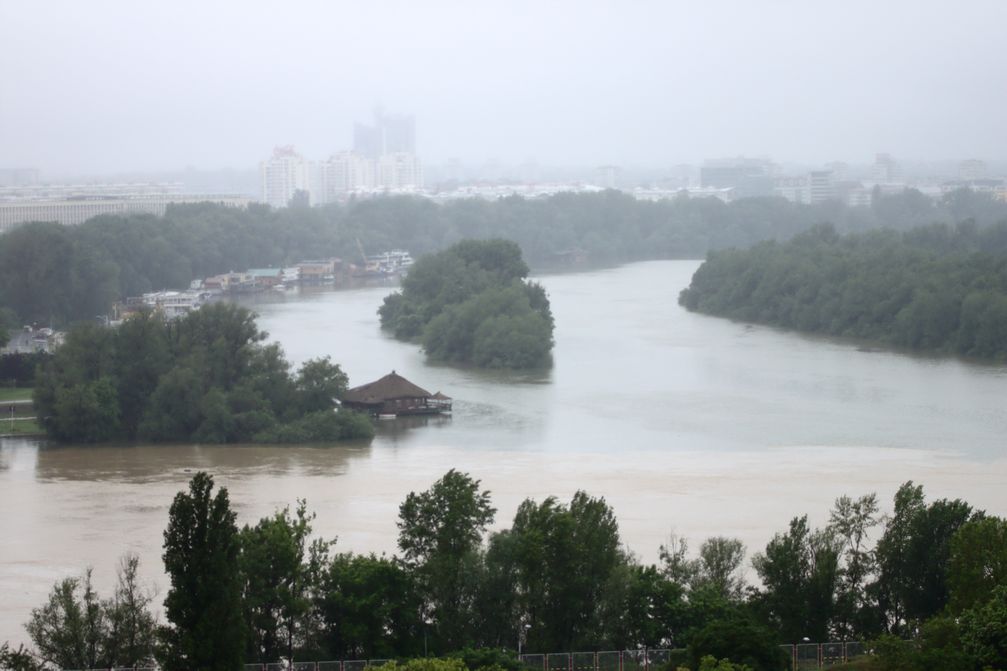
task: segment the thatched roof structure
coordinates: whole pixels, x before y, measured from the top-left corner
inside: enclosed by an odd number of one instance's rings
[[[430,392],[418,386],[399,375],[393,370],[391,373],[373,382],[347,390],[341,398],[345,402],[364,404],[376,404],[389,400],[411,398],[431,398]]]

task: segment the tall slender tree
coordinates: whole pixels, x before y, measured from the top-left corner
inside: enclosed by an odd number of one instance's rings
[[[165,671],[184,671],[195,669],[210,671],[234,671],[242,667],[244,646],[238,557],[239,549],[235,513],[231,511],[226,488],[221,488],[213,495],[214,479],[206,472],[199,472],[191,480],[188,491],[177,494],[170,508],[168,526],[164,534],[164,563],[171,585],[165,601],[165,613],[169,624],[163,631],[164,650],[161,665]]]

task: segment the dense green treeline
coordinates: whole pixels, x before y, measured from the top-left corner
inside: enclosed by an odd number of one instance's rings
[[[451,470],[426,491],[410,493],[399,508],[399,556],[334,553],[335,542],[314,537],[305,502],[239,529],[226,492],[202,472],[173,501],[164,538],[164,562],[170,581],[163,625],[149,617],[152,596],[137,582],[135,560],[124,560],[114,598],[102,601],[90,585],[89,574],[57,582],[48,602],[33,611],[27,627],[36,650],[0,651],[0,667],[54,669],[144,665],[156,657],[163,669],[240,669],[242,663],[334,659],[390,659],[453,654],[465,662],[415,668],[419,670],[515,669],[512,651],[520,641],[526,653],[678,647],[668,668],[780,671],[787,667],[777,644],[810,641],[872,640],[876,655],[855,668],[882,671],[975,671],[1007,668],[1007,521],[978,512],[959,499],[926,501],[922,487],[907,482],[897,491],[892,512],[882,517],[875,495],[838,498],[824,528],[811,528],[807,516],[796,517],[751,559],[760,584],[746,583],[746,548],[735,538],[709,537],[693,555],[683,540],[672,537],[655,565],[642,564],[622,543],[614,511],[604,500],[579,491],[567,502],[529,499],[520,505],[509,528],[487,534],[496,514],[489,493],[468,475]]]
[[[832,227],[821,227],[783,243],[765,242],[746,250],[728,250],[712,252],[680,296],[680,303],[690,310],[810,332],[867,339],[898,347],[999,360],[1007,360],[1007,221],[983,229],[968,221],[957,226],[937,225],[904,232],[875,232],[840,237]]]
[[[157,314],[143,311],[113,329],[86,322],[74,326],[57,352],[43,361],[35,378],[34,405],[42,425],[51,437],[66,442],[97,442],[119,440],[140,440],[158,442],[317,442],[373,437],[373,428],[368,418],[350,411],[333,412],[335,400],[347,389],[348,379],[339,367],[326,358],[306,361],[294,376],[278,345],[263,345],[266,334],[257,329],[252,312],[233,304],[214,303],[177,320],[168,320]]]
[[[827,221],[843,232],[885,228],[904,230],[917,225],[973,219],[982,226],[1007,218],[1007,205],[968,191],[955,192],[939,204],[912,190],[899,195],[877,195],[872,208],[848,208],[834,202],[809,207],[774,198],[743,199],[726,205],[715,199],[686,199],[647,203],[615,191],[592,194],[561,194],[536,201],[513,197],[495,201],[467,200],[438,205],[421,198],[385,197],[317,208],[293,207],[275,211],[260,205],[241,210],[207,204],[170,207],[166,216],[99,216],[76,228],[43,223],[26,225],[0,236],[0,306],[12,309],[18,322],[60,325],[106,313],[116,299],[153,290],[186,287],[192,279],[250,267],[285,264],[325,255],[358,260],[358,238],[369,253],[404,247],[416,256],[443,249],[463,239],[505,238],[517,242],[532,267],[559,265],[564,251],[583,250],[591,263],[604,264],[655,258],[703,258],[709,250],[747,246],[766,239],[785,239]]]
[[[402,290],[386,297],[379,311],[382,327],[391,331],[397,338],[421,341],[428,356],[438,360],[495,368],[532,368],[550,365],[553,342],[553,320],[548,299],[542,285],[526,281],[529,270],[516,243],[504,240],[468,240],[456,244],[441,252],[421,257],[402,281]]]

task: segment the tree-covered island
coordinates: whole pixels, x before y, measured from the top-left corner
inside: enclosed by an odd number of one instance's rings
[[[458,243],[441,252],[420,258],[402,282],[402,290],[388,296],[379,310],[382,327],[389,330],[399,339],[420,341],[431,359],[490,368],[536,368],[550,365],[553,342],[553,320],[548,299],[541,285],[526,280],[529,270],[516,243],[500,239],[483,241],[469,240]]]
[[[984,229],[968,221],[955,226],[940,225],[918,228],[904,233],[874,232],[843,237],[825,225],[783,243],[763,242],[748,249],[711,252],[705,263],[697,270],[689,287],[681,292],[679,301],[687,310],[814,333],[863,339],[901,348],[1003,361],[1007,360],[1007,221]]]
[[[258,329],[252,312],[234,304],[216,303],[204,307],[179,320],[167,320],[155,313],[139,313],[114,329],[86,323],[71,328],[62,347],[39,369],[34,396],[35,409],[48,436],[64,442],[128,441],[225,443],[246,442],[284,443],[323,442],[372,438],[375,430],[367,417],[347,410],[334,411],[335,400],[347,389],[348,378],[338,365],[325,358],[306,361],[295,374],[277,344],[263,344],[266,334]]]

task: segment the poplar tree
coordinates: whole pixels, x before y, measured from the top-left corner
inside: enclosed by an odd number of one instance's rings
[[[171,585],[165,601],[165,613],[169,624],[164,630],[161,666],[164,671],[184,671],[194,669],[209,671],[234,671],[242,667],[244,650],[239,557],[238,531],[226,488],[221,488],[213,495],[213,477],[200,471],[191,480],[188,493],[178,492],[170,509],[168,526],[164,534],[164,563]]]

